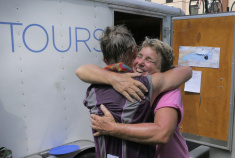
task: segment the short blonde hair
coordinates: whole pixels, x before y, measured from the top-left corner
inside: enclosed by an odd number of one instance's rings
[[[173,66],[174,58],[175,58],[173,50],[170,46],[163,42],[157,39],[150,39],[147,37],[146,37],[141,46],[141,48],[145,47],[149,47],[155,51],[157,52],[155,53],[160,53],[161,55],[161,70],[159,71],[164,72],[172,68]]]

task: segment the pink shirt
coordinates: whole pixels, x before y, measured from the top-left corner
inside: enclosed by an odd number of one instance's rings
[[[191,157],[189,155],[188,148],[184,139],[180,131],[180,123],[182,122],[183,118],[183,105],[182,100],[181,93],[179,89],[175,89],[175,90],[168,91],[163,94],[158,103],[156,108],[154,110],[154,114],[159,108],[170,107],[175,108],[178,112],[178,124],[176,129],[172,137],[168,143],[163,145],[157,145],[156,148],[156,153],[155,158],[187,158]]]

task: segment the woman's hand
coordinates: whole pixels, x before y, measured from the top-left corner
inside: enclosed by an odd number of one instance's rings
[[[112,126],[115,122],[115,121],[112,115],[107,109],[104,105],[102,105],[100,106],[102,111],[103,111],[104,115],[103,117],[93,114],[91,114],[91,118],[90,119],[92,124],[91,126],[94,130],[98,131],[92,135],[96,136],[105,135],[109,135],[112,131]]]
[[[111,84],[115,90],[122,94],[123,96],[131,102],[134,102],[132,98],[132,97],[139,101],[141,101],[141,99],[145,99],[145,96],[142,91],[147,92],[148,92],[148,89],[140,82],[132,78],[133,77],[138,77],[142,75],[139,73],[126,73],[122,74],[118,73],[113,73],[113,78],[112,76]]]

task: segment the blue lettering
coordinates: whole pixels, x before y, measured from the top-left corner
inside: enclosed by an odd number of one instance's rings
[[[22,23],[18,23],[4,22],[0,22],[0,24],[9,24],[10,25],[11,33],[11,38],[12,48],[12,52],[14,52],[14,42],[13,29],[13,25],[22,25]]]
[[[36,53],[38,53],[44,51],[47,47],[49,43],[49,38],[47,30],[41,25],[39,24],[29,24],[28,26],[24,28],[22,35],[23,43],[26,48],[30,51]],[[35,38],[33,36],[29,35],[28,29],[33,28],[31,27],[36,27],[41,29],[39,30],[43,30],[46,36],[45,41],[45,45],[41,46],[44,47],[38,50],[32,48],[32,45],[31,48],[28,42],[27,44],[26,37],[31,37]],[[90,30],[86,29],[88,28],[79,27],[75,27],[75,36],[76,52],[78,52],[78,43],[80,42],[84,43],[89,51],[90,52],[92,51],[88,45],[88,41],[90,40],[91,35]],[[62,48],[62,50],[57,47],[56,44],[56,36],[55,27],[56,26],[52,25],[52,39],[53,45],[56,51],[61,52],[67,52],[71,49],[72,43],[72,30],[70,26],[69,28],[69,44],[67,48]],[[10,27],[10,32],[12,52],[14,53],[15,52],[15,48],[14,41],[15,41],[14,36],[14,25],[23,25],[23,23],[5,22],[0,22],[0,24],[7,25],[11,26]],[[95,29],[93,33],[93,38],[97,41],[99,41],[99,34],[103,32],[104,30],[97,28],[99,29]],[[94,47],[93,46],[93,50],[97,52],[101,52],[102,51],[98,49]],[[80,39],[78,38],[81,37]]]
[[[52,26],[52,30],[53,42],[54,47],[57,51],[62,52],[66,52],[70,49],[71,45],[71,27],[69,27],[69,47],[65,50],[60,50],[56,47],[55,43],[54,32],[54,26]]]
[[[95,35],[96,31],[100,31],[104,32],[104,30],[100,29],[96,29],[93,34],[93,37],[98,41],[99,41],[98,37],[97,39]],[[93,48],[95,51],[100,52],[102,51],[100,50],[96,50],[98,49]]]
[[[86,42],[87,41],[90,39],[90,33],[88,29],[84,28],[75,27],[75,32],[76,38],[75,36],[76,46],[76,53],[78,50],[77,42],[84,42],[90,52],[91,52],[91,51],[89,47]],[[78,29],[85,30],[88,32],[89,36],[86,40],[78,40],[77,37],[77,31]]]
[[[24,29],[23,33],[22,37],[23,35],[23,42],[27,49],[31,51],[36,53],[41,52],[45,49],[46,49],[47,46],[49,41],[48,34],[45,28],[38,24],[31,24],[29,25]],[[28,46],[25,41],[25,34],[28,28],[33,26],[36,26],[42,28],[46,35],[47,39],[46,45],[44,46],[45,47],[40,50],[34,50],[28,47]]]

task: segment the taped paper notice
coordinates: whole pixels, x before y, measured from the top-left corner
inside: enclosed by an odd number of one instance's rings
[[[200,93],[201,83],[201,78],[202,72],[200,71],[192,71],[192,78],[185,83],[184,91],[198,93]]]
[[[179,57],[178,64],[181,65],[187,66],[202,67],[215,68],[219,68],[220,52],[220,48],[214,47],[196,47],[184,46],[180,46],[179,49]]]

